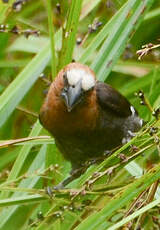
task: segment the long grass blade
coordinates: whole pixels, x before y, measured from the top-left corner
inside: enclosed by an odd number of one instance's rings
[[[41,52],[36,55],[33,59],[23,70],[16,78],[7,88],[2,94],[0,97],[0,128],[8,118],[15,108],[35,82],[41,73],[48,63],[50,59],[51,55],[51,52],[48,52],[50,46],[48,43],[42,50]]]
[[[63,42],[60,58],[60,64],[59,69],[60,69],[64,66],[72,61],[72,56],[76,40],[76,34],[78,26],[79,18],[81,9],[82,1],[83,0],[72,0],[71,3],[69,14],[67,22],[66,27],[63,34]]]
[[[154,1],[150,0],[142,1],[135,0],[131,0],[133,1],[128,1],[128,5],[127,6],[124,10],[119,19],[112,30],[112,32],[106,40],[99,51],[97,57],[91,66],[94,69],[98,76],[99,80],[104,81],[111,71],[111,70],[123,51],[130,34],[137,29],[137,28],[142,21],[143,18],[145,14]]]

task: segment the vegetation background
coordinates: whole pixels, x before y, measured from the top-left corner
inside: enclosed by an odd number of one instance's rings
[[[6,230],[23,229],[89,230],[138,229],[160,229],[160,214],[159,210],[160,200],[159,180],[160,176],[160,146],[159,142],[160,134],[159,108],[160,104],[160,52],[159,48],[160,38],[160,2],[155,0],[60,0],[41,0],[37,1],[25,0],[1,0],[0,5],[0,136],[0,229]],[[90,167],[85,174],[68,186],[70,188],[60,191],[55,191],[52,195],[49,189],[47,194],[45,187],[56,184],[66,177],[70,168],[70,164],[64,160],[54,144],[54,140],[40,125],[38,119],[39,110],[50,82],[61,68],[74,59],[90,66],[96,72],[97,78],[110,84],[121,92],[136,108],[146,124],[138,134],[128,143],[119,149],[101,163]]]

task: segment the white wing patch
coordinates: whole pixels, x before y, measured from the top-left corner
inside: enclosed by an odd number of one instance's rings
[[[132,115],[131,116],[136,118],[134,119],[137,119],[138,124],[139,122],[140,127],[144,126],[143,125],[143,119],[141,119],[137,116],[134,115],[136,114],[135,110],[133,106],[130,106],[130,111],[131,109]]]
[[[135,114],[135,110],[133,106],[130,106],[130,109],[132,113],[132,116],[136,115]]]

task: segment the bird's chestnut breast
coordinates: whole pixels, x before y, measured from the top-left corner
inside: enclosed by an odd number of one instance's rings
[[[41,109],[40,114],[40,120],[43,126],[56,137],[59,136],[68,135],[72,135],[88,131],[92,131],[95,127],[97,122],[98,112],[98,110],[96,100],[96,91],[94,90],[90,91],[83,100],[84,101],[72,110],[74,111],[68,112],[64,103],[61,97],[61,91],[63,87],[63,82],[61,81],[54,81],[51,86],[44,104]]]

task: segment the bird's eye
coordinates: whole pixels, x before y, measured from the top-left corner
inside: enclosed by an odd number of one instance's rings
[[[72,88],[75,88],[75,85],[72,85]]]
[[[69,85],[67,77],[67,72],[64,72],[63,76],[64,82],[64,86],[68,86]]]
[[[63,77],[64,80],[68,79],[67,78],[67,72],[64,72]]]

